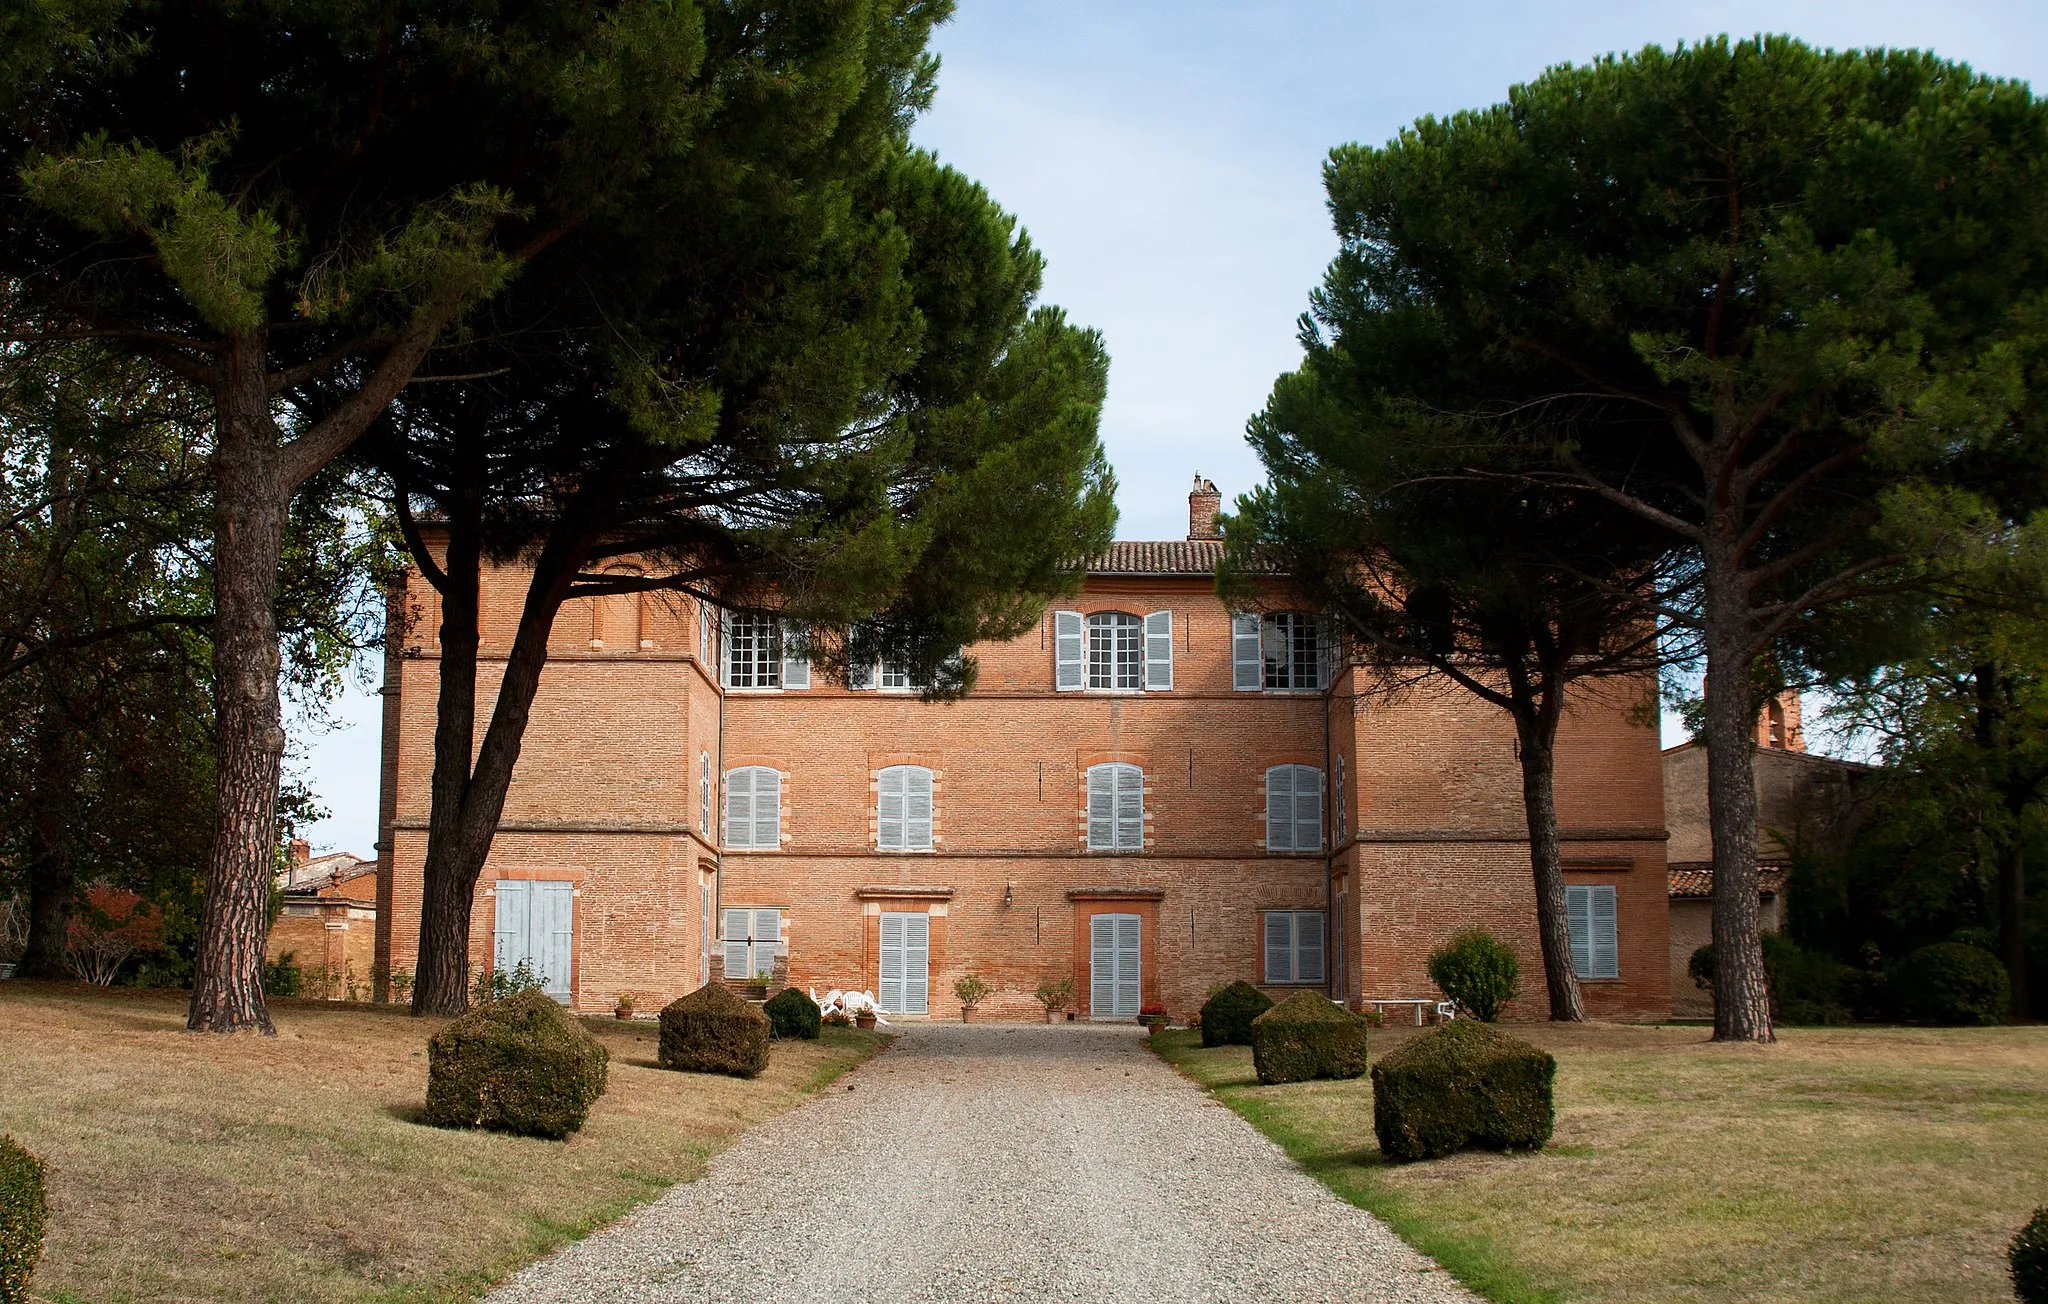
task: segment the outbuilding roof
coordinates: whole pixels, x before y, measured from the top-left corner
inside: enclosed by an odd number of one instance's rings
[[[1669,868],[1669,897],[1676,899],[1707,899],[1711,897],[1714,874],[1711,866],[1676,865]],[[1773,896],[1783,891],[1790,871],[1783,867],[1759,865],[1757,875],[1759,895]]]
[[[1224,554],[1221,540],[1167,540],[1163,541],[1120,541],[1112,543],[1107,553],[1089,559],[1086,569],[1090,575],[1211,575]]]

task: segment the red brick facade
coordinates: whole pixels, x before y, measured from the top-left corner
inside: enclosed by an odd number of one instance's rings
[[[1352,1001],[1432,995],[1423,964],[1430,949],[1459,928],[1483,925],[1522,951],[1526,994],[1513,1013],[1541,1017],[1541,974],[1511,732],[1496,711],[1449,687],[1413,689],[1393,700],[1360,697],[1348,672],[1319,692],[1234,689],[1232,620],[1209,579],[1215,542],[1121,545],[1094,568],[1070,612],[1172,613],[1172,690],[1055,690],[1057,613],[1019,640],[971,649],[980,666],[975,691],[957,703],[925,703],[905,691],[851,690],[813,674],[809,689],[723,690],[717,649],[702,659],[700,615],[687,599],[612,599],[563,610],[501,829],[479,887],[472,961],[491,962],[496,882],[538,878],[574,883],[571,999],[579,1009],[605,1010],[624,992],[652,1010],[713,973],[723,909],[780,909],[789,980],[802,987],[879,989],[883,916],[912,912],[928,919],[929,1013],[955,1016],[954,980],[975,971],[993,986],[983,1017],[1039,1017],[1033,993],[1044,978],[1073,977],[1080,1017],[1091,1015],[1091,916],[1136,915],[1141,1000],[1185,1017],[1220,983],[1263,979],[1265,911],[1324,912],[1327,989]],[[1619,977],[1586,983],[1596,1016],[1669,1014],[1663,821],[1657,733],[1637,708],[1647,682],[1591,691],[1571,715],[1561,743],[1558,790],[1570,881],[1616,886]],[[380,958],[409,972],[416,950],[436,677],[433,592],[416,577],[403,596],[415,619],[389,671]],[[1278,765],[1311,765],[1325,776],[1322,851],[1267,851],[1266,771]],[[1142,769],[1142,850],[1088,850],[1088,768],[1111,761]],[[778,848],[722,849],[723,775],[749,765],[781,775]],[[880,851],[881,771],[902,764],[930,770],[931,851]],[[508,645],[526,576],[514,568],[487,573],[480,712]],[[707,755],[714,786],[707,829],[702,778]]]

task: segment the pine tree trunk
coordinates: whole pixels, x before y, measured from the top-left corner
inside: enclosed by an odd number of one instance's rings
[[[1550,1020],[1582,1022],[1586,1017],[1573,961],[1554,792],[1556,711],[1541,711],[1538,719],[1517,719],[1523,793]]]
[[[217,753],[217,810],[188,1026],[193,1031],[230,1032],[255,1029],[274,1036],[261,985],[275,858],[275,811],[284,741],[279,692],[279,656],[274,605],[288,497],[280,477],[278,432],[271,416],[262,335],[254,332],[226,341],[221,365],[223,380],[216,394],[214,667]]]
[[[58,695],[47,687],[47,677],[58,672],[55,664],[46,664],[39,672],[45,679],[44,700],[36,714],[36,772],[33,778],[28,861],[25,875],[28,886],[29,931],[17,971],[19,977],[58,980],[70,976],[66,957],[72,906],[77,887],[72,821],[77,811],[74,803],[80,760],[78,734]]]
[[[2025,880],[2026,866],[2024,837],[2017,830],[2001,860],[1999,890],[2000,905],[1999,938],[2001,953],[2011,985],[2010,1012],[2014,1018],[2024,1020],[2032,1017],[2025,921]]]
[[[2033,776],[2016,774],[2017,759],[2013,754],[2009,715],[2013,707],[2013,685],[1996,661],[1986,661],[1972,668],[1975,699],[1974,741],[1980,751],[1983,770],[1997,791],[2010,822],[2006,842],[1998,853],[1997,918],[1999,953],[2008,974],[2010,989],[2009,1012],[2016,1018],[2030,1018],[2031,1004],[2028,980],[2025,885],[2025,810],[2032,804],[2037,785]]]
[[[463,876],[454,850],[460,839],[472,765],[479,641],[481,560],[477,492],[450,511],[448,551],[443,568],[438,693],[428,843],[424,869],[421,927],[412,1001],[414,1015],[458,1015],[468,1008],[470,942],[475,875]]]
[[[471,765],[476,671],[476,614],[473,595],[467,602],[467,635],[456,635],[444,613],[440,701],[443,718],[437,723],[434,791],[424,875],[420,947],[413,1008],[415,1014],[458,1014],[467,1008],[469,980],[468,954],[476,883],[489,856],[542,672],[554,620],[590,545],[575,531],[552,537],[537,558],[521,619],[496,697],[491,722]],[[456,547],[451,536],[448,584],[451,595],[465,584],[455,573]],[[467,637],[450,658],[451,638]],[[444,597],[445,614],[457,605]]]
[[[1760,936],[1756,847],[1757,804],[1754,771],[1755,706],[1752,698],[1745,588],[1732,564],[1714,565],[1713,543],[1709,543],[1705,595],[1706,695],[1705,738],[1708,751],[1708,802],[1714,866],[1712,893],[1715,1019],[1714,1041],[1772,1042],[1774,1038]]]

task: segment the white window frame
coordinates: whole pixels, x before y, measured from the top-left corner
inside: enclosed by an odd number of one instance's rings
[[[725,624],[723,644],[723,683],[727,689],[739,691],[779,691],[782,686],[784,662],[782,655],[780,624],[774,617],[735,612]]]
[[[935,818],[933,771],[925,766],[905,764],[887,767],[879,771],[877,777],[877,849],[886,852],[931,852],[935,846],[933,833]]]
[[[1086,774],[1086,839],[1088,851],[1131,852],[1144,850],[1144,775],[1140,766],[1127,762],[1107,762],[1088,767]]]
[[[1145,654],[1144,622],[1140,616],[1121,611],[1090,612],[1086,619],[1086,685],[1089,691],[1141,692],[1144,686]]]
[[[1327,635],[1322,619],[1312,613],[1297,611],[1269,613],[1260,619],[1261,677],[1263,690],[1271,692],[1315,692],[1327,687],[1329,655],[1326,647]]]
[[[1566,889],[1567,918],[1575,974],[1582,979],[1619,979],[1618,912],[1617,888],[1611,884],[1567,884]]]
[[[1266,819],[1266,849],[1269,854],[1320,853],[1323,849],[1323,773],[1318,767],[1299,764],[1284,764],[1269,767],[1265,773]]]
[[[1327,982],[1327,922],[1323,911],[1317,910],[1272,910],[1261,913],[1264,984],[1321,987]]]
[[[727,771],[725,775],[726,798],[723,825],[723,846],[733,850],[775,851],[780,849],[783,778],[781,771],[765,766],[740,766]],[[772,813],[764,815],[761,806],[763,798],[772,800]]]

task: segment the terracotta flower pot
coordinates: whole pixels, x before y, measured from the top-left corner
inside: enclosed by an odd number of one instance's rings
[[[971,1017],[976,1007],[972,1006],[963,1006],[961,1012],[961,1022],[966,1023],[971,1021]]]
[[[864,1029],[872,1029],[876,1023],[876,1016],[870,1012],[863,1011],[857,1014],[855,1020],[857,1027]]]

